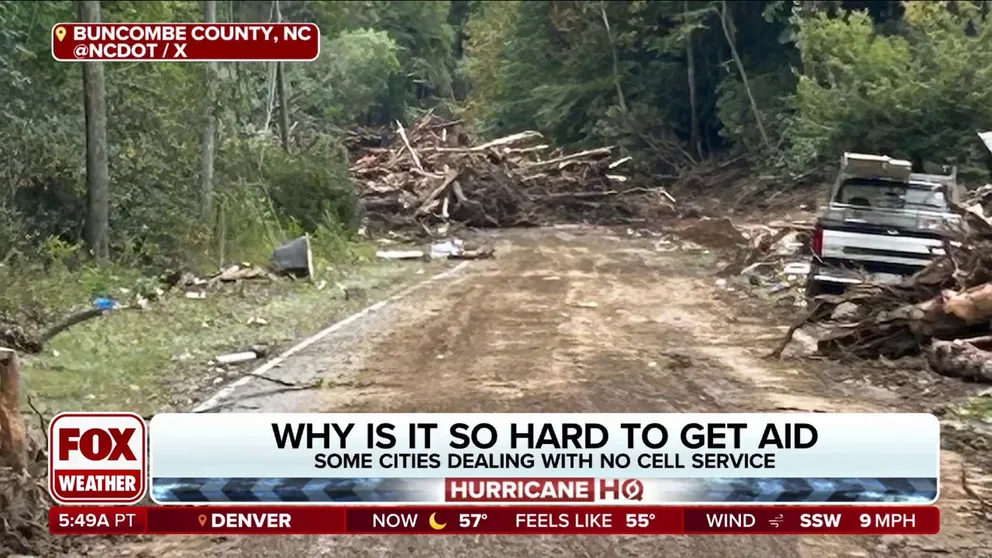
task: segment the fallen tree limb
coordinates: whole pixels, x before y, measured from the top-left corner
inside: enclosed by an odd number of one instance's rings
[[[765,357],[771,359],[776,359],[780,358],[785,349],[791,341],[796,331],[808,323],[815,321],[820,315],[821,317],[826,307],[823,301],[816,301],[811,309],[799,319],[790,326],[779,346]]]
[[[961,485],[964,492],[978,503],[983,514],[987,520],[992,517],[992,505],[984,498],[979,495],[970,485],[967,480],[967,473],[964,463],[961,470]]]
[[[58,324],[50,328],[41,335],[39,339],[39,343],[40,347],[44,347],[53,337],[73,326],[103,315],[107,311],[102,309],[90,309],[76,313],[70,316]]]
[[[424,171],[423,167],[417,153],[411,145],[403,127],[399,121],[396,121],[398,132],[408,152],[410,153],[415,165],[420,171]]]

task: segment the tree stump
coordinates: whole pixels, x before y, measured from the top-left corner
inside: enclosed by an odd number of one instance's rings
[[[20,411],[20,368],[17,354],[13,349],[0,348],[0,465],[10,467],[16,472],[23,472],[26,468],[26,431]]]

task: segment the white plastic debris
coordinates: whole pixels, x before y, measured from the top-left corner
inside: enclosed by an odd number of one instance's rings
[[[391,251],[376,251],[376,257],[382,259],[394,260],[415,259],[422,259],[425,255],[424,251],[416,250],[395,250]]]
[[[810,271],[810,266],[809,262],[793,262],[785,265],[782,272],[787,275],[808,275]]]
[[[215,360],[221,364],[229,364],[249,361],[258,358],[257,352],[252,351],[245,351],[247,352],[232,353],[218,356]]]
[[[461,240],[457,238],[438,243],[433,244],[430,249],[430,255],[431,259],[443,259],[453,255],[458,256],[463,252],[464,242]]]

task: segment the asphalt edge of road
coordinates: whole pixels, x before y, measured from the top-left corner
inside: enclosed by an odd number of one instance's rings
[[[410,286],[388,298],[384,299],[338,321],[294,345],[276,357],[266,362],[240,378],[226,385],[206,400],[193,408],[190,412],[197,413],[205,412],[217,406],[220,402],[234,393],[237,389],[250,383],[258,375],[262,375],[283,363],[286,359],[335,332],[391,304],[400,300],[431,283],[450,277],[466,267],[471,262],[463,261],[454,267]]]

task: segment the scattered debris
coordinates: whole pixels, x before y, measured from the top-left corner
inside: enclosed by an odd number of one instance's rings
[[[604,147],[568,154],[541,144],[542,135],[532,131],[522,132],[474,146],[463,120],[447,121],[430,113],[408,129],[396,122],[396,134],[388,141],[376,142],[389,147],[371,147],[351,165],[350,172],[359,189],[369,224],[391,230],[406,229],[421,234],[446,234],[449,223],[480,227],[501,227],[539,225],[560,221],[588,220],[608,222],[673,212],[675,200],[660,187],[648,188],[632,186],[626,176],[617,173],[629,157],[611,161],[612,147]]]
[[[235,282],[250,279],[261,279],[278,280],[269,270],[254,266],[248,263],[244,263],[240,265],[233,265],[225,269],[210,279],[207,285],[212,286],[220,282]]]
[[[430,245],[430,259],[438,259],[460,255],[464,249],[464,242],[460,239],[454,239]]]
[[[189,299],[207,299],[207,294],[203,291],[187,291],[184,296]]]
[[[787,275],[799,276],[806,277],[810,271],[810,263],[807,261],[803,262],[795,262],[786,264],[783,268],[783,273]]]
[[[265,319],[260,317],[256,317],[252,316],[247,320],[246,325],[266,326],[269,322]]]
[[[313,277],[312,253],[308,234],[304,235],[274,250],[271,259],[271,267],[274,273],[299,278]]]
[[[598,303],[593,301],[579,301],[574,304],[574,306],[584,308],[598,308]]]
[[[856,319],[861,313],[861,309],[858,305],[851,302],[843,302],[834,309],[831,315],[831,319],[837,321],[848,321]]]
[[[448,255],[449,259],[464,260],[469,260],[486,259],[494,257],[495,249],[492,247],[484,247],[479,249],[469,250],[464,250],[456,254]]]
[[[221,355],[214,358],[214,361],[220,364],[232,364],[254,360],[260,358],[264,358],[269,348],[261,345],[254,345],[249,350]]]
[[[101,297],[93,300],[93,306],[97,309],[103,311],[108,311],[117,309],[119,306],[115,300]]]
[[[462,239],[456,238],[432,244],[427,250],[381,250],[376,252],[376,256],[381,259],[404,260],[425,260],[438,259],[471,260],[489,258],[494,257],[495,249],[491,247],[467,248]]]

